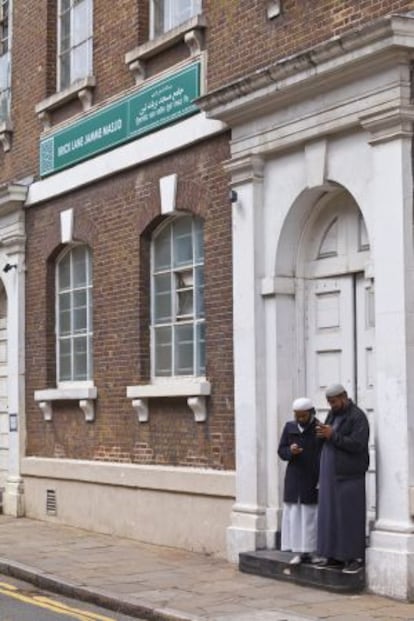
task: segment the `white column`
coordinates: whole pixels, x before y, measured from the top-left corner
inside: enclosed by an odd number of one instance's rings
[[[233,293],[235,405],[236,481],[236,501],[231,514],[231,524],[228,530],[228,559],[237,563],[239,553],[266,547],[266,474],[265,349],[264,345],[265,333],[264,301],[261,295],[261,280],[264,258],[263,201],[262,191],[263,177],[263,162],[259,157],[250,156],[226,165],[232,174],[232,188],[237,194],[237,200],[233,205]]]
[[[7,386],[9,421],[8,466],[8,472],[3,503],[3,513],[17,517],[24,515],[23,482],[20,473],[20,463],[25,447],[25,312],[25,223],[23,206],[27,195],[27,186],[16,184],[0,185],[0,272],[7,295],[7,347],[8,371]],[[8,263],[8,269],[3,269]]]
[[[375,274],[376,308],[376,401],[377,489],[377,518],[367,553],[367,575],[369,588],[374,592],[397,598],[414,599],[414,526],[410,504],[410,485],[413,481],[414,399],[414,293],[413,262],[413,190],[412,177],[411,130],[413,114],[410,110],[398,109],[394,117],[372,118],[362,123],[371,131],[374,217],[373,253]]]

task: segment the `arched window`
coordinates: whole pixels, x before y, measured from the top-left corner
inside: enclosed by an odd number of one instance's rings
[[[88,247],[83,245],[76,245],[67,250],[59,257],[56,267],[56,299],[57,372],[58,382],[91,380],[93,371],[92,348],[92,337],[93,333],[92,318],[92,264],[91,253]]]
[[[152,241],[152,294],[151,317],[152,345],[152,373],[154,377],[189,376],[201,376],[205,374],[205,326],[204,303],[204,260],[203,223],[198,217],[182,216],[171,220],[156,231]]]

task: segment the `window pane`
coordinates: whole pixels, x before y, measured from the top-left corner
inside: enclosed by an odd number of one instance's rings
[[[92,333],[93,319],[92,298],[92,296],[90,295],[88,295],[88,331]]]
[[[68,253],[60,260],[58,269],[59,281],[59,290],[61,291],[70,287],[70,253]]]
[[[88,338],[88,350],[87,359],[88,365],[87,378],[89,378],[93,377],[93,366],[92,345],[92,338],[90,335]]]
[[[192,218],[181,218],[174,222],[173,232],[174,248],[174,265],[177,266],[192,263],[193,259],[192,228]]]
[[[9,84],[9,74],[10,54],[5,52],[0,58],[0,90],[4,90],[8,88]]]
[[[71,79],[71,83],[75,82],[76,80],[86,76],[89,72],[88,61],[88,42],[86,42],[73,49],[72,50]]]
[[[71,341],[68,339],[60,340],[60,346],[59,369],[60,369],[59,378],[60,381],[66,381],[71,380]]]
[[[89,5],[90,4],[89,0],[83,0],[83,1],[76,3],[73,8],[73,21],[72,46],[74,47],[87,40],[91,34],[91,13]]]
[[[193,337],[193,323],[181,326],[174,326],[175,342],[175,375],[189,375],[194,373],[193,362],[193,352],[194,348]]]
[[[69,311],[64,311],[59,313],[59,332],[61,336],[64,336],[70,334],[71,330],[71,316]]]
[[[87,283],[87,279],[86,256],[85,249],[81,247],[75,247],[72,252],[73,264],[73,287],[85,286]]]
[[[87,380],[87,337],[74,338],[74,380]]]
[[[204,266],[199,267],[195,268],[195,273],[196,287],[195,291],[196,301],[196,317],[199,318],[204,317]]]
[[[195,258],[197,262],[203,261],[204,257],[204,241],[203,222],[197,218],[194,223],[195,241]]]
[[[60,25],[60,52],[66,51],[70,46],[70,12],[66,12],[61,16]]]
[[[86,308],[87,302],[87,291],[84,289],[81,290],[73,292],[73,306],[74,310],[82,308]]]
[[[87,313],[86,308],[74,310],[74,319],[73,332],[78,333],[87,332]]]
[[[170,268],[171,264],[171,228],[167,227],[157,236],[154,242],[154,269],[157,271],[162,269],[166,269]]]
[[[71,0],[61,0],[61,11],[62,13],[68,10],[70,7]]]
[[[59,84],[60,89],[63,89],[70,85],[70,53],[69,51],[61,55],[60,60],[60,86]]]
[[[164,323],[171,320],[171,275],[169,273],[154,276],[154,319],[155,323]]]
[[[194,277],[193,268],[189,269],[185,269],[175,273],[176,299],[176,315],[177,319],[182,319],[183,317],[192,318],[194,312],[193,301],[193,293]]]
[[[171,8],[173,9],[172,20],[172,27],[176,26],[191,18],[195,13],[195,3],[191,0],[173,0],[173,2],[170,1]]]
[[[61,311],[70,310],[71,306],[71,295],[68,291],[68,293],[61,293],[59,296],[59,310]]]
[[[153,0],[153,32],[154,36],[158,36],[165,31],[164,24],[164,11],[163,6],[165,0]]]
[[[204,322],[196,325],[196,375],[205,375],[205,326]]]
[[[169,327],[163,327],[154,329],[155,351],[155,374],[158,376],[170,376],[172,369],[172,329]]]
[[[178,304],[177,313],[177,318],[188,317],[193,317],[193,290],[192,290],[182,291],[177,293],[177,306]]]

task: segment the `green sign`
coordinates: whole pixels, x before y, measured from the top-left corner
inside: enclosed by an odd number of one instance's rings
[[[45,176],[65,168],[142,135],[155,130],[198,111],[197,107],[193,102],[200,94],[200,63],[194,63],[181,71],[127,96],[55,132],[40,140],[40,175]]]

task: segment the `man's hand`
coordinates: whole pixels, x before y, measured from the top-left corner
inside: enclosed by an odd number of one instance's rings
[[[303,450],[298,444],[294,443],[289,447],[291,452],[293,455],[297,455],[303,452]]]
[[[326,439],[330,439],[333,433],[333,430],[332,426],[328,425],[321,424],[317,424],[316,427],[316,433],[317,437]]]

